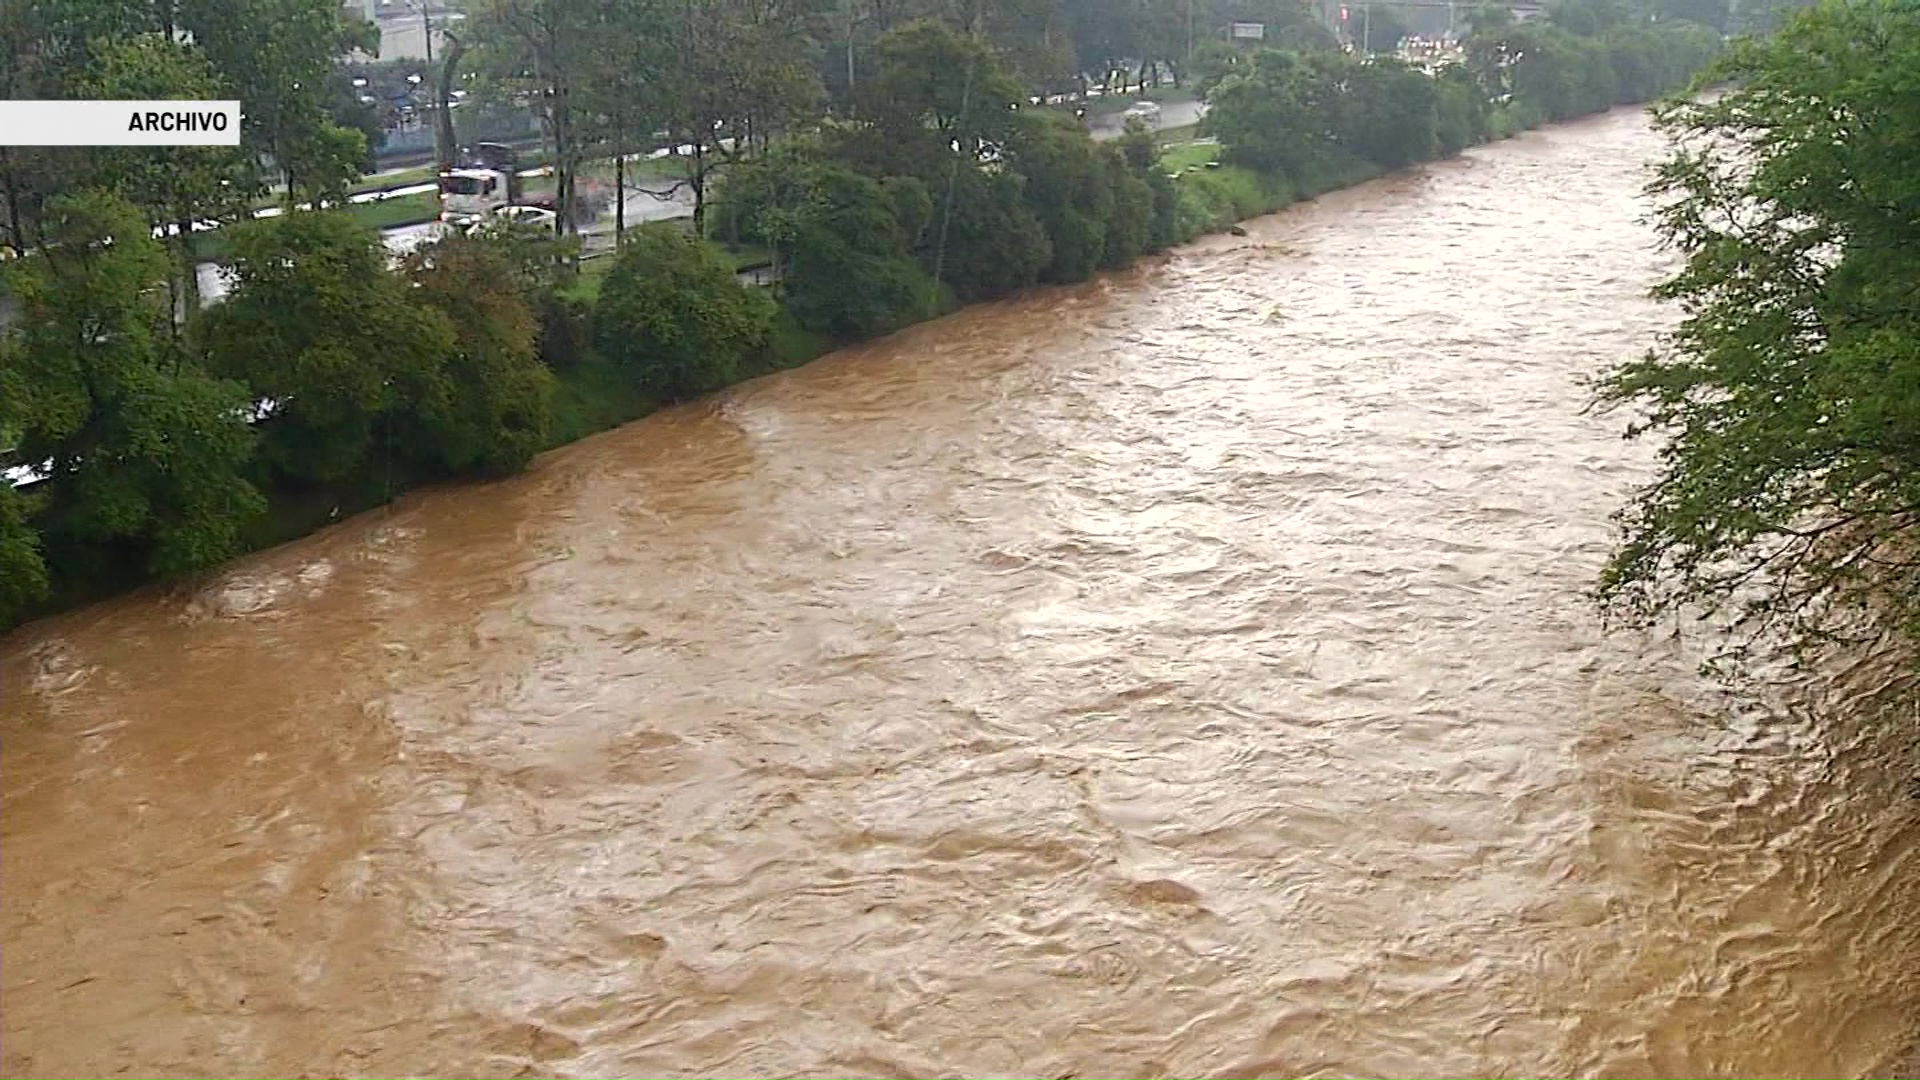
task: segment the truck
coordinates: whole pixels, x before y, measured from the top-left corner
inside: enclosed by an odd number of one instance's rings
[[[461,150],[459,167],[442,170],[439,175],[440,221],[456,227],[469,227],[486,222],[508,207],[530,206],[553,210],[553,198],[549,195],[527,198],[523,192],[516,151],[500,143],[481,143]]]

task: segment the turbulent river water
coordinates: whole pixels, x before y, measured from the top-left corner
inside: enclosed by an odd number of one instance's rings
[[[1610,542],[1609,514],[1650,471],[1651,451],[1619,440],[1622,418],[1585,415],[1584,375],[1648,345],[1670,315],[1643,298],[1661,270],[1638,191],[1661,145],[1639,114],[1620,111],[1331,196],[1088,285],[977,308],[562,449],[506,483],[427,492],[234,566],[189,590],[140,594],[25,628],[0,644],[4,938],[0,1049],[10,1075],[1206,1075],[1848,1075],[1881,1068],[1904,1047],[1920,1004],[1920,889],[1912,746],[1875,710],[1895,669],[1871,659],[1813,678],[1725,688],[1696,676],[1699,641],[1603,632],[1583,596]]]

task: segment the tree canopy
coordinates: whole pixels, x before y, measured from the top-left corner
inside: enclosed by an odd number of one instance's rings
[[[109,194],[56,197],[47,207],[46,226],[54,243],[42,257],[21,261],[10,270],[9,283],[25,314],[4,349],[8,398],[18,458],[40,466],[49,476],[39,519],[56,552],[82,550],[88,541],[115,541],[135,552],[158,575],[204,567],[238,552],[241,526],[264,505],[243,471],[254,441],[245,419],[248,400],[243,386],[205,374],[169,333],[170,309],[155,284],[164,278],[166,259],[133,206]],[[17,533],[5,542],[10,561],[24,561]],[[2,513],[17,516],[21,506],[10,493]]]
[[[691,236],[675,224],[658,222],[629,233],[602,287],[593,319],[602,352],[624,368],[645,391],[667,401],[678,401],[734,382],[745,357],[765,343],[776,312],[768,297],[737,282],[731,263],[712,244]]]
[[[1920,554],[1913,549],[1920,509],[1920,108],[1920,9],[1890,0],[1829,1],[1798,15],[1778,37],[1740,42],[1710,75],[1733,85],[1724,95],[1671,104],[1658,117],[1677,145],[1656,182],[1662,235],[1685,257],[1684,267],[1657,290],[1685,316],[1667,345],[1612,372],[1601,387],[1602,400],[1639,411],[1633,432],[1664,435],[1661,475],[1622,516],[1623,540],[1601,583],[1601,594],[1619,614],[1641,621],[1690,607],[1737,616],[1756,634],[1776,628],[1809,642],[1846,625],[1897,626],[1920,632]]]

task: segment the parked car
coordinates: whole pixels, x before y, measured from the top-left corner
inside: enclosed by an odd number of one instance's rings
[[[528,205],[510,205],[498,208],[491,214],[468,225],[466,230],[471,234],[487,229],[536,228],[551,232],[556,231],[557,215],[552,209]]]
[[[1161,116],[1161,109],[1159,105],[1150,101],[1141,101],[1127,108],[1123,115],[1126,120],[1138,119],[1149,126],[1154,126],[1158,124]]]
[[[498,219],[515,226],[537,226],[551,231],[555,228],[558,217],[553,210],[537,206],[521,205],[502,208],[496,215]]]

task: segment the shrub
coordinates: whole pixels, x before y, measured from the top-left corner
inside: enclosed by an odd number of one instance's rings
[[[668,401],[682,400],[726,385],[738,379],[743,358],[764,344],[777,311],[774,303],[762,290],[741,285],[729,260],[720,250],[668,223],[653,223],[630,232],[604,282],[592,318],[600,352],[632,374],[643,390]]]

